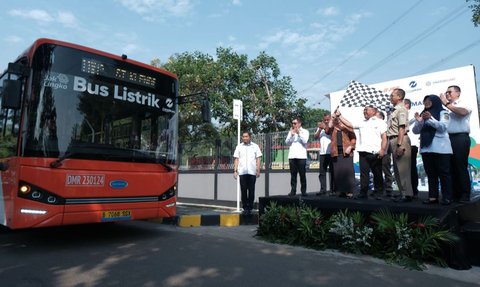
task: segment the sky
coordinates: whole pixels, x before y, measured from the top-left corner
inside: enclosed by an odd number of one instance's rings
[[[198,51],[215,57],[217,47],[229,47],[239,54],[246,54],[251,61],[263,51],[276,59],[283,76],[290,76],[298,97],[307,98],[307,106],[329,109],[329,100],[325,95],[345,88],[351,80],[370,84],[469,65],[480,67],[480,27],[474,27],[471,18],[472,12],[465,0],[407,0],[397,1],[375,0],[298,0],[294,1],[262,0],[101,0],[24,0],[10,1],[2,0],[0,4],[0,38],[2,50],[0,54],[0,70],[2,70],[38,38],[51,38],[74,43],[116,54],[127,54],[129,58],[148,63],[155,57],[166,63],[173,54]]]

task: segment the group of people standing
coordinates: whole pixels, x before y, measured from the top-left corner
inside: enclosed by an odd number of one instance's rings
[[[444,94],[426,96],[423,101],[424,109],[421,113],[409,114],[411,103],[405,96],[405,90],[395,88],[389,96],[393,109],[387,122],[384,121],[385,114],[372,105],[365,106],[363,111],[364,121],[352,123],[343,117],[338,108],[331,114],[325,114],[313,137],[320,140],[320,191],[317,195],[327,194],[359,199],[366,199],[370,196],[380,200],[382,194],[388,197],[392,197],[392,176],[390,170],[393,161],[393,169],[400,196],[393,199],[398,202],[411,202],[418,194],[417,153],[420,152],[428,181],[429,198],[422,203],[429,204],[439,203],[447,205],[454,201],[470,201],[470,180],[468,172],[468,156],[470,149],[470,115],[472,111],[460,98],[461,90],[459,86],[450,86]],[[295,195],[297,170],[300,174],[301,182],[305,182],[304,169],[300,169],[296,166],[297,158],[288,156],[291,169],[291,190],[289,195]],[[303,147],[306,160],[306,137],[295,136],[300,133],[309,134],[302,131],[297,133],[293,127],[285,140],[287,144],[297,143],[295,149],[298,154],[299,146]],[[358,151],[360,172],[360,190],[356,196],[353,162],[353,150]],[[373,192],[369,194],[370,174],[373,173]],[[305,195],[306,187],[302,183],[301,192]],[[327,172],[331,181],[327,185]],[[301,121],[296,118],[292,124]],[[442,196],[440,200],[440,187]],[[358,130],[357,136],[354,129]]]
[[[428,181],[429,198],[422,203],[448,205],[453,201],[465,202],[470,200],[471,185],[468,169],[468,158],[470,146],[470,115],[472,111],[461,99],[461,88],[453,85],[440,95],[427,95],[423,100],[424,110],[420,113],[409,114],[412,102],[405,98],[405,90],[397,88],[393,90],[390,96],[390,102],[394,106],[386,122],[384,114],[373,105],[365,106],[363,112],[364,120],[353,123],[344,118],[338,108],[331,114],[325,114],[314,135],[320,142],[319,167],[320,192],[316,195],[332,195],[349,198],[366,199],[370,196],[381,200],[381,196],[392,197],[398,202],[411,202],[418,194],[418,177],[416,163],[417,153],[420,152]],[[244,132],[242,136],[242,143],[236,147],[234,155],[234,176],[240,175],[240,181],[244,211],[249,213],[253,207],[255,179],[260,175],[260,158],[262,154],[258,146],[250,140],[250,133]],[[303,196],[307,196],[306,166],[309,131],[303,128],[301,118],[295,118],[285,140],[289,148],[290,188],[289,197],[297,194],[297,178],[300,177],[300,191]],[[359,155],[360,181],[360,189],[356,196],[355,175],[353,161],[353,154],[356,149]],[[400,193],[395,197],[392,188],[393,176],[397,184]],[[370,174],[373,173],[373,192],[369,194]],[[394,175],[391,173],[392,160]],[[358,130],[358,138],[354,130]]]
[[[315,135],[324,145],[320,150],[320,177],[321,189],[319,195],[325,194],[326,171],[329,170],[333,182],[330,186],[330,193],[339,192],[339,196],[353,197],[355,189],[353,185],[354,174],[351,167],[343,162],[347,161],[353,165],[352,150],[356,149],[359,155],[360,179],[360,191],[354,198],[365,199],[369,198],[370,171],[373,175],[373,191],[370,195],[377,199],[385,192],[385,196],[392,196],[392,183],[390,171],[391,162],[390,155],[393,160],[394,176],[401,196],[393,200],[401,202],[411,202],[418,194],[418,177],[416,165],[417,151],[421,154],[428,181],[429,198],[422,203],[429,204],[441,203],[448,206],[452,201],[470,201],[471,186],[468,170],[468,157],[470,145],[470,125],[469,120],[472,110],[460,99],[461,89],[457,86],[450,86],[442,95],[428,95],[423,99],[424,111],[409,116],[411,102],[405,98],[405,91],[401,89],[394,89],[390,96],[393,109],[387,122],[383,121],[384,115],[375,106],[369,105],[364,108],[364,121],[352,123],[345,119],[338,109],[331,115],[325,115],[323,121],[318,123],[318,128]],[[344,151],[342,156],[331,151],[335,149]],[[358,139],[353,132],[354,128],[358,130]],[[439,191],[441,186],[441,200]],[[414,134],[409,136],[409,131]]]

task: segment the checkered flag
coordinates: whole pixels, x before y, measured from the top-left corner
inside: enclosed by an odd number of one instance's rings
[[[385,112],[390,111],[390,105],[389,95],[385,94],[380,91],[370,87],[366,85],[355,81],[351,81],[345,93],[340,102],[340,107],[363,107],[367,105],[372,105]]]

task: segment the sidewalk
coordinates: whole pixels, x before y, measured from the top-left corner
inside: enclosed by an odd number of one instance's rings
[[[167,218],[152,220],[164,224],[169,224],[184,227],[215,226],[222,226],[229,227],[243,225],[258,225],[258,212],[254,211],[251,215],[243,215],[236,211],[236,208],[221,206],[198,204],[177,202],[177,215],[171,218]]]

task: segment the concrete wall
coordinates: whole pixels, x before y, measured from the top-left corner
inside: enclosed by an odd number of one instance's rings
[[[236,201],[237,195],[236,190],[236,181],[233,177],[233,173],[217,173],[217,187],[215,191],[215,173],[179,173],[178,184],[178,197],[184,198],[229,201]],[[269,187],[266,186],[266,180],[264,172],[257,180],[256,185],[256,202],[258,202],[258,198],[266,195],[267,189],[270,196],[275,195],[287,195],[290,191],[290,173],[286,171],[282,172],[269,173]],[[307,172],[307,192],[311,193],[315,193],[320,190],[320,186],[318,176],[318,171]],[[300,193],[300,184],[298,179],[297,193]]]
[[[178,192],[178,196],[188,198],[208,199],[213,200],[214,198],[214,173],[209,174],[205,173],[206,174],[179,174],[178,179],[178,186],[177,184]]]

